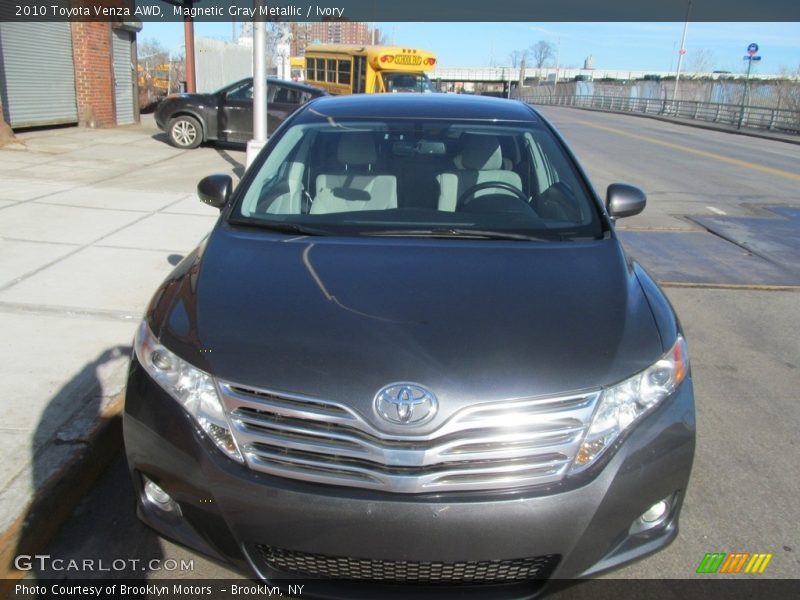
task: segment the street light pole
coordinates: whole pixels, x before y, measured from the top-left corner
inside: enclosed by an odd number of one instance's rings
[[[744,88],[743,92],[742,101],[739,118],[738,120],[737,129],[741,129],[743,123],[746,106],[749,102],[749,79],[751,71],[752,65],[752,57],[748,57],[748,63]]]
[[[261,17],[257,16],[253,26],[254,37],[253,44],[253,139],[247,142],[246,165],[250,166],[267,141],[267,78],[265,61],[266,51],[266,29],[265,22]],[[260,8],[265,0],[254,0],[254,6],[258,15],[260,15]]]

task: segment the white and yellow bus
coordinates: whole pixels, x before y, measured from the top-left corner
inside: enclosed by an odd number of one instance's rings
[[[434,54],[428,51],[394,46],[385,46],[322,44],[310,44],[305,49],[305,83],[324,89],[332,94],[341,95],[360,93],[425,92],[433,91],[430,81],[426,73],[434,68],[437,59]]]

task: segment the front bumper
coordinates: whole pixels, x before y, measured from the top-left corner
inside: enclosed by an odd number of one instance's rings
[[[691,378],[629,433],[613,454],[582,479],[548,490],[527,490],[510,493],[437,494],[412,497],[305,483],[258,473],[225,457],[195,426],[189,415],[146,374],[135,359],[131,364],[124,417],[124,434],[128,460],[138,497],[138,512],[141,519],[165,536],[237,567],[242,573],[268,580],[288,576],[264,562],[264,547],[308,561],[320,556],[393,565],[400,561],[457,565],[550,557],[539,575],[562,579],[590,576],[653,553],[669,544],[677,536],[678,517],[691,470],[695,441],[694,403]],[[666,497],[672,500],[669,517],[659,527],[631,534],[631,524],[652,505]],[[143,475],[157,483],[181,506],[181,515],[163,512],[143,499]]]

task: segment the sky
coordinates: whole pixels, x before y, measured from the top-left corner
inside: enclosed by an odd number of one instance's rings
[[[390,43],[418,47],[433,51],[441,67],[505,66],[510,64],[511,51],[526,49],[541,40],[551,43],[558,52],[560,66],[565,67],[582,67],[586,57],[592,55],[594,68],[602,69],[672,71],[676,69],[684,23],[598,23],[594,22],[546,23],[455,23],[433,22],[417,23],[402,22],[398,23],[375,23]],[[800,68],[800,22],[770,23],[689,23],[687,30],[683,71],[692,71],[700,56],[704,56],[709,70],[724,70],[736,73],[747,69],[743,58],[750,43],[757,42],[762,61],[754,64],[754,72],[778,73],[785,69],[796,73]],[[178,22],[158,23],[145,22],[139,41],[157,39],[171,52],[182,53],[183,24]],[[232,23],[195,23],[195,36],[229,40],[232,36]]]

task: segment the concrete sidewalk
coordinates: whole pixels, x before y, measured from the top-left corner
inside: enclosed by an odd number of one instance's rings
[[[34,553],[91,482],[119,446],[119,413],[133,334],[153,291],[174,266],[212,227],[219,212],[200,203],[194,192],[197,181],[207,173],[228,173],[236,180],[243,173],[244,151],[207,147],[187,152],[170,147],[149,116],[143,116],[142,125],[106,130],[66,128],[17,134],[17,143],[0,147],[0,326],[3,341],[0,351],[0,401],[4,422],[0,430],[0,553],[3,578],[15,575],[8,569],[18,553]]]

